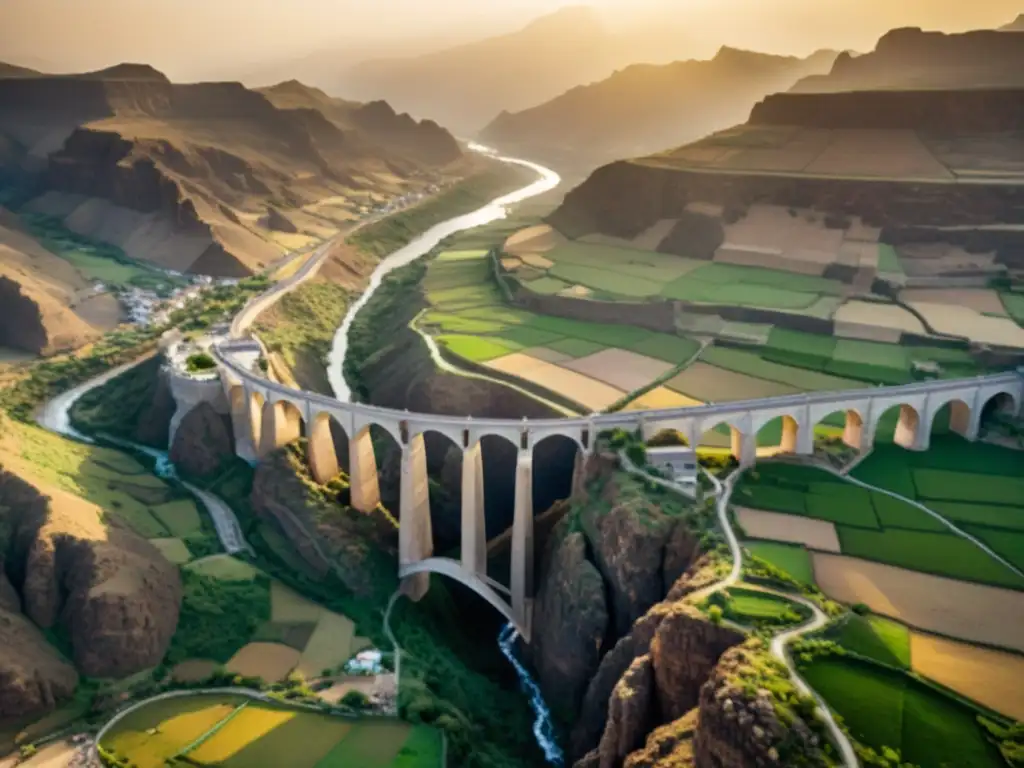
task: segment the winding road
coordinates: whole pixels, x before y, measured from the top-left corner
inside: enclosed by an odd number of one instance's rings
[[[748,588],[801,604],[811,610],[813,616],[809,621],[773,636],[770,646],[770,653],[785,665],[798,690],[803,694],[812,696],[818,704],[818,712],[829,731],[833,742],[840,752],[844,765],[848,768],[858,768],[859,762],[851,741],[838,725],[831,711],[821,697],[800,676],[787,650],[787,646],[790,641],[821,629],[829,623],[829,617],[812,601],[794,594],[757,585],[743,585]],[[742,568],[742,548],[733,528],[728,513],[729,500],[736,481],[743,471],[737,470],[722,483],[718,478],[702,469],[715,488],[716,511],[719,525],[726,538],[731,554],[732,562],[729,574],[717,583],[689,595],[686,600],[698,603],[713,594],[740,583]],[[661,486],[690,498],[685,488],[678,484],[649,475],[630,461],[622,451],[619,455],[623,468],[628,472],[639,475]]]

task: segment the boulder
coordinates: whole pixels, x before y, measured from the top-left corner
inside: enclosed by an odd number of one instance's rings
[[[234,456],[234,440],[229,417],[216,412],[212,405],[202,401],[186,414],[176,430],[170,452],[170,460],[186,474],[201,477],[208,476],[218,471],[224,462]]]

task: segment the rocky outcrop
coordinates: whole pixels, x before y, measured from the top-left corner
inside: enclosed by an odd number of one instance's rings
[[[177,406],[168,380],[166,376],[157,374],[154,379],[147,407],[140,409],[135,420],[135,441],[162,449],[169,445],[169,432],[170,424]]]
[[[568,720],[574,717],[583,699],[587,683],[596,671],[601,657],[609,620],[604,585],[600,574],[593,564],[587,560],[587,545],[582,533],[568,530],[567,520],[563,519],[552,533],[542,569],[541,585],[534,604],[535,615],[539,618],[530,651],[537,676],[547,694],[547,703],[564,719]]]
[[[777,669],[778,662],[768,658],[765,650],[755,644],[733,649],[725,653],[700,692],[698,726],[694,734],[695,765],[699,768],[718,766],[741,768],[770,765],[800,765],[821,768],[831,764],[821,752],[822,736],[807,723],[817,723],[812,716],[815,706],[813,699],[803,697],[797,710],[781,701],[777,691],[788,687],[787,695],[794,693],[788,681],[769,690],[757,667],[769,667],[785,681],[785,673]]]
[[[650,734],[644,747],[632,753],[623,764],[624,768],[685,768],[695,765],[693,740],[698,721],[698,711],[696,707],[683,717],[656,729]]]
[[[397,551],[397,524],[378,509],[365,514],[348,506],[347,487],[319,487],[310,478],[303,453],[305,448],[301,445],[279,449],[262,460],[257,469],[250,498],[254,513],[261,519],[276,525],[284,534],[312,571],[325,575],[332,570],[355,595],[374,596],[377,589],[388,589],[395,581],[394,564]]]
[[[293,234],[300,231],[293,222],[279,210],[273,207],[268,207],[266,217],[266,225],[268,229],[276,232],[289,233]]]
[[[598,748],[596,765],[602,768],[617,768],[625,758],[642,745],[656,720],[655,680],[652,660],[650,654],[636,658],[615,686],[608,707],[608,716],[605,729]]]
[[[46,286],[22,270],[9,270],[0,262],[0,346],[6,346],[36,354],[46,354],[73,349],[95,338],[99,334],[58,299],[51,295]],[[8,257],[0,243],[0,258]]]
[[[185,415],[175,432],[169,455],[171,461],[187,475],[206,477],[220,469],[224,462],[235,455],[234,442],[230,417],[218,413],[210,403],[204,401],[197,405]]]
[[[0,643],[4,651],[0,655],[0,719],[34,717],[51,711],[72,695],[78,684],[78,675],[73,666],[64,660],[36,626],[17,611],[0,608]]]
[[[743,641],[745,636],[738,631],[709,623],[697,609],[678,601],[665,614],[656,631],[650,647],[660,715],[663,720],[676,720],[697,705],[699,690],[715,668],[721,655],[727,650]]]
[[[94,505],[57,489],[47,489],[48,496],[21,478],[0,469],[0,520],[9,535],[1,544],[7,571],[29,619],[42,629],[59,628],[69,639],[75,666],[90,677],[119,678],[156,665],[163,657],[176,628],[182,593],[178,571],[147,541],[107,517]]]

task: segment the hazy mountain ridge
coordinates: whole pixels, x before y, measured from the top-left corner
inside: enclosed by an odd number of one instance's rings
[[[1021,32],[1024,31],[1024,13],[1021,13],[1014,21],[1005,25],[1000,28],[1001,31],[1017,31]]]
[[[723,47],[713,59],[680,61],[664,65],[634,64],[599,82],[576,87],[542,105],[514,114],[503,112],[480,133],[482,140],[506,148],[529,152],[546,159],[591,167],[618,157],[642,155],[684,142],[744,120],[755,103],[766,95],[787,88],[806,74],[828,71],[837,55],[834,51],[820,51],[807,58],[784,57]]]
[[[664,61],[666,46],[678,53],[685,49],[685,40],[656,40],[651,30],[620,32],[607,29],[592,7],[567,7],[531,22],[519,30],[415,57],[369,61],[356,66],[343,78],[346,91],[359,98],[381,98],[416,115],[429,116],[457,130],[474,133],[503,110],[517,111],[541,104],[578,85],[596,81],[629,64],[654,58]]]
[[[175,84],[147,65],[124,64],[84,75],[0,78],[0,128],[7,168],[30,173],[43,196],[29,208],[76,222],[75,231],[118,245],[130,255],[170,269],[233,276],[246,274],[277,258],[285,249],[259,223],[268,209],[288,212],[297,219],[296,231],[320,238],[340,226],[335,213],[306,210],[324,200],[336,200],[356,190],[396,193],[405,185],[460,159],[462,153],[451,134],[433,123],[418,123],[383,106],[345,103],[294,82],[259,93],[236,83]],[[81,206],[93,200],[89,215],[81,214]]]
[[[840,54],[829,74],[805,77],[791,89],[797,92],[821,92],[851,90],[995,87],[1024,85],[1024,36],[991,30],[981,30],[955,34],[923,31],[917,28],[906,28],[891,31],[880,38],[873,52],[854,57],[849,54]]]

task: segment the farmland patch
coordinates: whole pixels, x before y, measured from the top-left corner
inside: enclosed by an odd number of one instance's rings
[[[488,362],[487,366],[497,371],[510,374],[565,396],[594,411],[602,410],[621,399],[627,393],[604,383],[559,366],[518,353],[514,353]]]
[[[565,363],[564,367],[627,392],[642,388],[672,370],[672,364],[621,349],[607,349],[590,356]]]
[[[228,671],[247,677],[259,677],[269,682],[282,680],[289,674],[299,661],[300,653],[292,648],[278,643],[252,642],[243,647],[224,665]]]
[[[964,640],[1024,651],[1024,592],[962,581],[841,555],[813,553],[816,578],[820,587],[829,597],[849,604],[864,603],[875,612],[898,619],[911,626]]]
[[[805,547],[791,544],[782,544],[771,541],[745,541],[743,545],[751,555],[767,562],[786,573],[799,583],[810,586],[815,585],[813,567],[810,555]]]
[[[852,612],[837,625],[830,628],[823,635],[851,651],[890,666],[909,668],[912,660],[910,633],[906,626],[889,618],[871,614],[864,616]]]
[[[839,540],[833,523],[790,514],[740,507],[736,511],[737,519],[748,536],[757,539],[806,545],[810,548],[829,552],[840,552]],[[751,542],[747,545],[755,555],[762,556],[757,549],[767,552],[778,552],[783,550],[770,548],[766,542]]]
[[[737,373],[698,361],[685,369],[664,385],[670,389],[690,396],[704,402],[721,402],[768,397],[778,395],[792,394],[800,390],[794,387]]]
[[[169,562],[180,565],[187,563],[191,560],[192,556],[186,545],[181,539],[175,538],[159,538],[155,539],[150,539],[150,543],[154,545]]]
[[[1024,721],[1024,695],[1018,682],[1024,678],[1024,656],[978,646],[919,632],[913,632],[910,637],[914,671],[1015,720]]]

